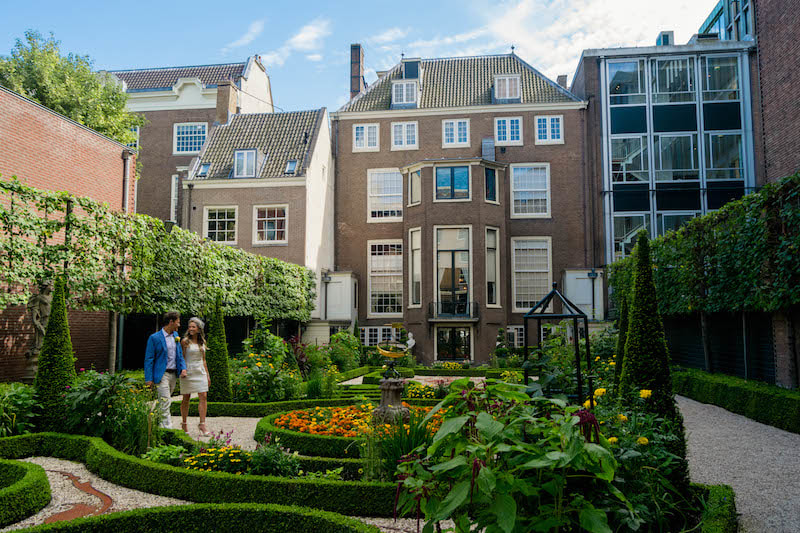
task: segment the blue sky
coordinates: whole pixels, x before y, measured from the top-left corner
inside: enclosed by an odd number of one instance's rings
[[[49,0],[6,3],[0,23],[0,55],[7,55],[26,29],[33,28],[45,34],[52,32],[62,43],[62,50],[91,56],[99,70],[237,62],[259,53],[271,77],[275,104],[283,110],[298,110],[326,106],[333,111],[347,101],[349,45],[357,41],[364,45],[368,82],[375,80],[375,70],[386,70],[398,62],[403,51],[407,57],[444,57],[508,52],[513,43],[517,54],[553,79],[559,74],[572,76],[582,49],[653,44],[660,30],[674,30],[677,43],[687,42],[717,2],[713,0],[519,0],[492,2],[482,0],[393,2],[283,1],[192,2],[164,0],[157,2],[143,0],[136,3],[74,0],[66,4]]]

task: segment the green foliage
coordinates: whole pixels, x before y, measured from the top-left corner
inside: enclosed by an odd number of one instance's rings
[[[694,485],[695,490],[699,493],[701,498],[704,502],[705,506],[700,527],[700,533],[728,533],[738,531],[738,517],[735,504],[735,493],[731,487],[727,485]]]
[[[266,435],[263,441],[259,443],[251,455],[250,469],[249,473],[255,475],[263,475],[289,477],[295,477],[299,475],[301,470],[301,465],[296,453],[289,453],[280,446],[280,442],[278,438],[273,438],[272,435]]]
[[[43,429],[57,429],[63,427],[63,422],[68,412],[64,399],[67,389],[73,385],[76,378],[75,363],[69,328],[65,299],[66,283],[64,277],[57,277],[53,295],[51,311],[38,361],[38,368],[34,384],[36,396],[43,409],[36,424]]]
[[[183,466],[183,460],[188,454],[189,450],[183,446],[177,445],[164,445],[154,447],[149,450],[140,456],[144,459],[158,463],[176,466]]]
[[[38,407],[34,394],[33,388],[19,383],[12,383],[7,386],[0,387],[0,437],[10,436],[29,432],[33,429],[35,412]]]
[[[433,441],[433,435],[428,426],[428,421],[424,413],[415,409],[411,409],[408,424],[404,424],[400,421],[383,428],[375,428],[367,437],[363,445],[362,456],[366,457],[365,479],[393,481],[399,464],[403,459],[422,446],[426,447],[431,445]]]
[[[13,461],[0,459],[0,528],[22,520],[34,514],[47,505],[51,499],[50,485],[45,472],[41,466],[32,463]]]
[[[289,400],[299,398],[301,393],[301,378],[298,370],[289,367],[287,363],[281,363],[282,354],[278,354],[276,358],[271,355],[263,355],[259,353],[248,353],[230,361],[232,396],[233,402],[254,402],[258,403]]]
[[[618,322],[618,341],[616,349],[616,362],[613,385],[614,384],[614,391],[618,391],[620,379],[624,365],[625,357],[625,346],[627,341],[628,321],[628,302],[627,298],[623,297],[620,304],[620,314]]]
[[[89,57],[72,54],[61,56],[60,44],[52,34],[46,40],[38,31],[26,30],[25,40],[17,39],[10,56],[0,57],[0,84],[34,101],[98,132],[125,144],[134,142],[137,136],[130,130],[145,123],[143,116],[128,112],[126,108],[127,96],[118,80],[111,74],[93,72],[93,63]]]
[[[218,300],[211,317],[207,342],[206,361],[210,378],[210,385],[208,393],[208,401],[226,402],[231,400],[232,393],[229,369],[227,342],[225,331],[223,311],[219,300]]]
[[[183,459],[183,467],[193,470],[216,472],[224,472],[234,474],[242,474],[247,473],[252,456],[249,452],[245,452],[238,446],[225,446],[221,447],[211,446],[210,447],[201,449],[199,453],[194,455],[189,456]]]
[[[330,342],[327,347],[329,357],[333,364],[338,368],[340,372],[344,372],[352,370],[359,366],[360,354],[360,342],[355,336],[347,331],[340,331],[330,337]]]
[[[288,344],[279,336],[271,333],[271,321],[267,318],[261,318],[256,322],[256,326],[252,331],[250,336],[243,341],[243,346],[242,355],[245,356],[251,353],[259,354],[270,357],[278,367],[285,360],[289,350]]]

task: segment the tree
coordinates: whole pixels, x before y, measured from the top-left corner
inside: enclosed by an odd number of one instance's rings
[[[40,429],[47,431],[56,431],[63,427],[67,412],[65,397],[67,388],[73,385],[76,379],[75,362],[69,328],[65,298],[66,284],[63,276],[59,276],[56,280],[50,317],[47,324],[45,336],[39,358],[38,369],[34,384],[37,397],[42,409],[38,425]]]
[[[619,384],[625,359],[625,346],[627,337],[628,325],[628,296],[624,294],[619,297],[620,305],[620,314],[618,324],[618,340],[616,350],[614,381],[614,386],[615,394],[619,395]]]
[[[93,72],[93,61],[87,56],[72,54],[61,56],[60,44],[52,34],[46,40],[38,31],[26,30],[24,41],[18,38],[10,56],[0,56],[0,84],[98,132],[125,144],[133,143],[137,139],[132,127],[144,125],[144,117],[126,111],[127,96],[118,80],[111,74]]]
[[[207,344],[206,360],[211,381],[208,396],[209,401],[220,402],[230,402],[232,395],[230,380],[227,342],[224,324],[224,317],[220,300],[218,299],[214,307],[210,323],[210,329]]]

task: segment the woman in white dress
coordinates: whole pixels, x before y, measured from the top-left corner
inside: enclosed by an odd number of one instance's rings
[[[199,399],[199,414],[200,422],[198,427],[201,436],[207,437],[213,435],[207,430],[205,422],[207,409],[207,394],[210,384],[210,379],[205,359],[206,345],[203,329],[204,325],[203,321],[196,317],[192,317],[189,321],[187,330],[181,342],[187,369],[187,376],[180,379],[180,390],[182,395],[181,410],[182,421],[181,426],[183,431],[187,432],[187,419],[191,394],[196,393]]]

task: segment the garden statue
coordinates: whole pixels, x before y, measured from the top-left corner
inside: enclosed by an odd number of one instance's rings
[[[405,386],[404,381],[399,373],[395,368],[396,360],[404,356],[415,344],[413,334],[409,334],[408,340],[404,343],[396,343],[377,346],[379,353],[387,359],[387,364],[383,366],[386,369],[380,382],[381,398],[379,407],[373,410],[373,422],[378,423],[407,423],[410,418],[409,409],[402,404],[401,396]]]
[[[45,280],[39,284],[39,288],[38,292],[30,297],[26,306],[27,310],[30,314],[34,329],[33,339],[30,346],[25,355],[27,361],[23,381],[33,383],[38,367],[38,358],[44,339],[51,308],[52,300],[53,284],[52,280]]]
[[[413,333],[408,332],[408,339],[406,343],[406,352],[411,353],[413,348],[414,347],[416,343]]]

